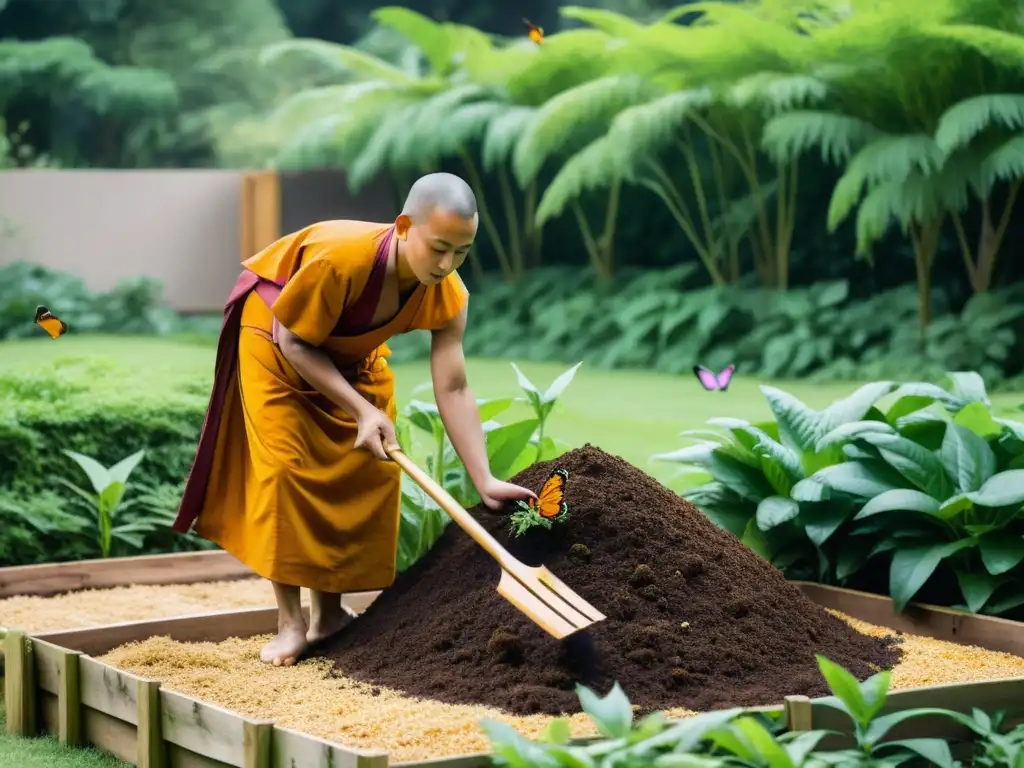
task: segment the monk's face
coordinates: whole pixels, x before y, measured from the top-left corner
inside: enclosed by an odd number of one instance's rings
[[[404,254],[410,270],[420,282],[429,285],[438,284],[463,264],[474,241],[478,226],[478,216],[467,220],[456,214],[436,208],[421,220],[409,222],[405,242]],[[402,223],[400,219],[398,229],[401,236]]]

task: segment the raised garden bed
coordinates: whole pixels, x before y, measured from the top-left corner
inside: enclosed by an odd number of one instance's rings
[[[132,585],[168,585],[253,578],[253,572],[230,554],[220,550],[57,563],[0,568],[0,599],[23,595],[50,596],[78,590],[107,588]]]
[[[262,768],[300,766],[312,768],[369,767],[382,768],[392,762],[383,750],[357,749],[238,714],[161,687],[161,681],[147,680],[93,658],[124,644],[161,636],[180,642],[214,642],[269,633],[275,629],[276,611],[256,609],[30,636],[11,630],[4,641],[8,662],[5,684],[9,730],[27,737],[40,732],[55,733],[66,744],[92,744],[138,766],[164,766]],[[798,585],[812,600],[862,621],[889,626],[895,631],[1011,653],[1024,649],[1024,624],[915,604],[903,614],[895,614],[886,598],[813,584]],[[1024,697],[1024,677],[894,690],[887,701],[886,711],[932,706],[969,712],[973,706],[989,711],[1016,707]],[[761,711],[783,712],[790,730],[842,727],[840,716],[819,701],[797,696]],[[921,719],[905,722],[891,733],[891,738],[938,736],[953,740],[970,736],[948,720]],[[489,764],[486,752],[419,762],[446,768],[468,768]],[[376,598],[376,592],[347,597],[352,612],[361,612]],[[401,722],[390,722],[388,728],[401,729]]]

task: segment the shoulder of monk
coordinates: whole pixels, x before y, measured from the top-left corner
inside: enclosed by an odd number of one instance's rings
[[[349,220],[327,220],[312,225],[304,232],[303,245],[328,258],[333,255],[350,257],[361,255],[371,258],[375,255],[379,238],[390,228],[390,224]]]

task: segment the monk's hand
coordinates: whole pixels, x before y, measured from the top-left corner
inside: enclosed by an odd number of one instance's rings
[[[389,460],[383,445],[398,445],[394,424],[385,413],[369,405],[357,416],[357,433],[353,447],[367,449],[378,458],[384,460]]]
[[[477,489],[483,503],[490,509],[498,510],[504,507],[510,501],[524,500],[537,497],[534,493],[528,489],[506,482],[498,480],[492,476]]]

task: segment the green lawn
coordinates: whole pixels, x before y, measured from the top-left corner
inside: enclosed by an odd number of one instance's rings
[[[7,768],[127,768],[128,764],[121,762],[109,754],[93,749],[63,748],[53,736],[28,740],[9,735],[6,731],[5,714],[2,701],[0,701],[0,766]]]
[[[771,415],[757,386],[768,382],[793,394],[814,408],[820,408],[856,389],[854,383],[816,384],[801,381],[769,382],[737,377],[727,393],[705,392],[690,374],[679,376],[641,371],[606,371],[589,368],[585,362],[549,422],[548,433],[574,446],[591,443],[620,456],[665,482],[676,473],[672,465],[649,462],[650,455],[680,447],[679,431],[699,427],[708,419],[719,415],[758,421]],[[212,374],[215,350],[211,344],[173,338],[80,336],[69,335],[55,341],[48,339],[0,343],[0,369],[30,369],[37,365],[62,361],[70,365],[106,359],[130,372],[131,379],[110,385],[141,390],[151,387],[167,391]],[[507,360],[473,359],[468,362],[470,382],[478,398],[518,395],[515,373]],[[431,379],[426,361],[395,366],[399,400],[403,403],[414,397],[430,399],[429,390],[413,394],[414,389]],[[556,364],[523,363],[520,367],[540,387],[548,385],[566,366]],[[1019,393],[993,396],[998,411],[1010,411],[1022,401]],[[524,405],[502,415],[507,419],[529,415]]]

